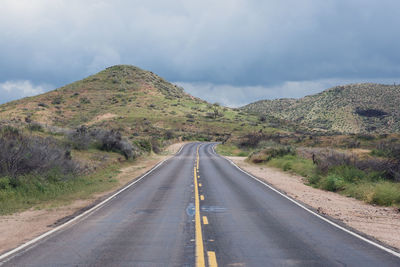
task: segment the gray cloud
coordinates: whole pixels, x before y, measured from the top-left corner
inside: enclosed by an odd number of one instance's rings
[[[179,82],[174,83],[184,88],[189,93],[213,103],[217,102],[226,106],[233,107],[239,107],[249,103],[264,99],[293,98],[299,98],[308,95],[318,93],[325,89],[340,85],[351,84],[362,82],[365,83],[369,82],[374,83],[392,84],[394,83],[398,84],[399,79],[391,78],[387,78],[383,79],[327,79],[307,81],[291,81],[269,86],[235,86],[224,84],[201,83]]]
[[[172,81],[182,81],[189,84],[212,84],[215,95],[223,95],[219,88],[226,86],[243,90],[255,90],[254,94],[232,94],[226,95],[227,101],[236,105],[238,96],[243,104],[253,100],[250,96],[275,96],[272,90],[286,83],[327,80],[331,79],[360,81],[367,79],[384,79],[400,76],[400,54],[398,50],[400,39],[396,28],[400,23],[398,13],[400,2],[393,0],[370,1],[358,0],[270,0],[266,1],[246,0],[195,1],[191,0],[152,1],[94,0],[83,1],[75,0],[1,0],[0,5],[0,82],[19,80],[29,80],[33,84],[50,84],[60,86],[86,76],[114,64],[132,64],[152,71]],[[306,86],[298,89],[300,95],[314,92]]]
[[[30,81],[24,80],[19,80],[17,81],[7,81],[0,84],[0,103],[3,103],[21,98],[29,96],[37,95],[54,88],[50,85],[46,84],[36,85],[32,84]]]

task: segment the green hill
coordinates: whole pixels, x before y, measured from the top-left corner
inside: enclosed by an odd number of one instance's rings
[[[130,65],[118,65],[106,69],[94,75],[44,94],[11,102],[0,106],[0,121],[10,121],[23,124],[32,121],[43,125],[70,128],[75,128],[81,125],[96,127],[117,129],[127,136],[144,137],[167,134],[176,136],[209,137],[215,140],[227,134],[239,135],[249,131],[257,131],[268,127],[268,122],[260,123],[258,117],[233,109],[211,104],[185,93],[183,89],[170,83],[151,72]]]
[[[241,108],[241,110],[256,114],[263,114],[290,121],[307,127],[313,129],[346,133],[388,133],[400,131],[400,86],[368,83],[362,84],[353,84],[334,87],[317,94],[308,96],[298,99],[288,99],[264,100],[252,103]]]

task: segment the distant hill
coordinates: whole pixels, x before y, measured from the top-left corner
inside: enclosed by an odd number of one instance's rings
[[[268,123],[260,124],[257,116],[253,116],[238,110],[211,104],[185,93],[183,89],[167,81],[153,73],[130,65],[117,65],[106,69],[96,74],[41,95],[30,97],[0,105],[0,121],[11,121],[15,123],[36,122],[46,125],[71,128],[83,125],[97,127],[118,129],[126,135],[143,136],[162,135],[168,131],[181,136],[189,135],[200,136],[210,135],[217,136],[234,133],[240,134],[249,130],[254,131],[267,127]]]
[[[290,121],[314,129],[347,133],[381,133],[400,132],[400,86],[369,83],[353,84],[333,87],[317,94],[308,96],[298,99],[261,100],[247,105],[240,109],[255,114],[263,114]]]

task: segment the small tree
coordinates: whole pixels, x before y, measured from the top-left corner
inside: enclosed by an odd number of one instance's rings
[[[218,103],[214,103],[212,107],[214,115],[214,119],[216,119],[219,115],[219,110],[220,104]]]

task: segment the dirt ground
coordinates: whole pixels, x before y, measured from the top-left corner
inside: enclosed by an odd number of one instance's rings
[[[52,210],[35,210],[33,209],[11,215],[0,216],[0,254],[1,254],[26,242],[43,233],[52,229],[52,225],[59,220],[71,215],[101,198],[115,191],[116,187],[112,190],[94,195],[89,198],[84,200],[74,200],[71,204],[51,209]],[[184,143],[176,143],[168,147],[165,152],[166,155],[153,155],[149,157],[140,159],[130,166],[122,169],[117,178],[120,187],[131,181],[132,179],[141,175],[149,170],[160,161],[170,157],[179,150]]]
[[[273,168],[266,166],[255,165],[245,161],[246,157],[227,157],[240,167],[248,172],[272,185],[276,188],[287,193],[291,197],[300,201],[316,209],[319,213],[324,214],[341,221],[352,228],[395,248],[400,249],[400,214],[399,210],[393,207],[381,207],[368,204],[358,200],[340,195],[336,193],[321,190],[305,185],[302,177],[295,175]]]

